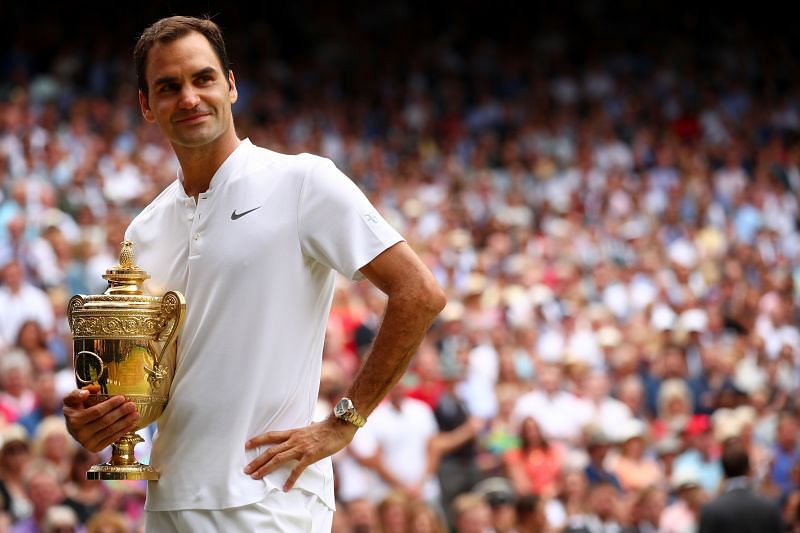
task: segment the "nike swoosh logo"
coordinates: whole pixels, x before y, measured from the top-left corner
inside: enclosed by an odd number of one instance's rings
[[[235,208],[231,215],[231,220],[236,220],[258,209],[263,206],[259,206],[257,207],[237,214]]]

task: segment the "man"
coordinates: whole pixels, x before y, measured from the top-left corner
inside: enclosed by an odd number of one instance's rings
[[[425,402],[406,396],[408,376],[392,388],[387,397],[375,410],[365,430],[373,440],[373,455],[365,459],[364,464],[373,470],[381,479],[381,483],[373,487],[371,491],[372,497],[379,500],[385,497],[392,490],[400,491],[411,499],[420,499],[433,506],[438,506],[441,495],[440,485],[436,477],[437,463],[434,441],[438,433],[438,426],[432,409]]]
[[[429,270],[370,204],[353,183],[328,160],[310,155],[288,156],[260,148],[236,137],[231,108],[238,94],[220,30],[213,22],[189,17],[169,17],[146,28],[135,48],[140,104],[145,120],[156,123],[171,143],[180,164],[179,177],[133,220],[125,236],[136,244],[137,264],[153,276],[148,288],[156,293],[175,288],[186,295],[187,311],[169,403],[160,419],[150,463],[162,472],[160,480],[149,484],[145,530],[149,531],[330,531],[334,498],[330,456],[349,443],[357,429],[403,373],[432,320],[444,306],[444,296]],[[336,411],[320,423],[310,424],[318,390],[324,334],[334,288],[335,270],[354,280],[364,276],[388,295],[386,311],[372,349]],[[135,406],[119,396],[87,409],[87,391],[74,391],[66,397],[64,411],[71,433],[87,448],[97,452],[136,426]]]
[[[723,493],[702,508],[699,523],[699,533],[766,533],[783,531],[781,514],[776,504],[755,494],[751,488],[749,478],[750,468],[747,450],[741,441],[734,437],[725,442],[722,457],[722,464],[725,479]]]
[[[794,481],[792,477],[792,469],[800,460],[800,449],[798,449],[798,422],[795,414],[787,411],[779,414],[775,436],[775,442],[772,448],[773,457],[769,474],[771,481],[780,489],[782,497],[786,497],[794,487]]]
[[[539,425],[546,438],[564,442],[575,442],[579,438],[583,427],[589,420],[588,402],[563,389],[562,370],[558,365],[546,365],[539,373],[539,388],[523,395],[517,399],[511,419],[519,423],[527,417],[532,417]]]
[[[11,529],[12,533],[32,533],[45,531],[46,521],[48,511],[62,502],[64,497],[57,470],[51,465],[41,460],[37,460],[28,464],[23,475],[25,490],[32,507],[32,512],[31,516],[16,523]]]
[[[36,320],[48,336],[54,326],[54,320],[53,310],[47,295],[44,291],[25,281],[22,264],[18,260],[13,260],[2,266],[2,284],[0,284],[0,346],[15,346],[20,328],[26,320]]]

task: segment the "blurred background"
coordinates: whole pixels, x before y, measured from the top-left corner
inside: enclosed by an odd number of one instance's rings
[[[80,450],[65,431],[59,399],[74,386],[65,306],[71,294],[103,292],[102,272],[115,263],[125,227],[175,176],[177,162],[157,129],[140,118],[131,50],[144,26],[171,14],[210,15],[224,30],[240,96],[234,109],[239,136],[279,152],[324,154],[354,180],[419,253],[448,293],[448,305],[435,323],[405,377],[348,448],[334,457],[339,502],[334,531],[695,531],[701,510],[723,487],[722,453],[734,438],[747,451],[753,487],[779,509],[787,529],[800,527],[798,428],[800,253],[800,46],[793,36],[794,15],[776,2],[741,8],[696,3],[582,2],[522,5],[509,2],[300,2],[285,5],[165,2],[118,6],[77,2],[49,5],[3,4],[0,25],[0,528],[135,531],[141,528],[142,484],[83,482],[83,471],[101,458]],[[326,337],[319,412],[323,417],[349,383],[373,337],[386,301],[371,286],[340,281]]]

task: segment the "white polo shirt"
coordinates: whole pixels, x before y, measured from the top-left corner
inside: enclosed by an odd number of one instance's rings
[[[245,139],[216,172],[206,193],[201,193],[197,203],[185,194],[180,178],[170,185],[130,224],[125,237],[134,242],[137,264],[152,276],[145,286],[152,295],[175,289],[185,294],[187,305],[185,324],[179,342],[178,361],[168,404],[158,423],[151,462],[161,473],[160,481],[149,483],[147,510],[218,509],[241,506],[261,500],[267,491],[281,487],[292,468],[284,467],[260,480],[253,480],[242,471],[264,449],[245,451],[246,440],[265,431],[302,427],[310,424],[318,392],[324,334],[333,294],[335,270],[351,279],[361,279],[359,269],[402,238],[377,212],[353,182],[338,170],[330,160],[307,154],[289,156],[258,148]],[[295,485],[318,495],[332,509],[334,505],[332,468],[329,457],[307,468]]]

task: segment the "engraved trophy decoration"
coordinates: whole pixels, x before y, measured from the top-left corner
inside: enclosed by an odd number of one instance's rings
[[[143,294],[142,283],[150,276],[134,264],[133,242],[125,241],[122,245],[119,265],[107,270],[103,278],[108,280],[108,289],[101,295],[74,295],[69,302],[67,311],[69,324],[73,337],[75,378],[78,387],[93,390],[86,403],[94,405],[116,395],[121,395],[135,404],[140,417],[137,430],[146,427],[158,418],[166,406],[176,362],[176,338],[181,328],[185,314],[185,300],[181,292],[168,291],[161,297]],[[91,467],[87,474],[87,479],[121,480],[157,480],[160,473],[150,466],[136,461],[133,447],[144,440],[132,430],[112,445],[112,456],[109,462]]]

